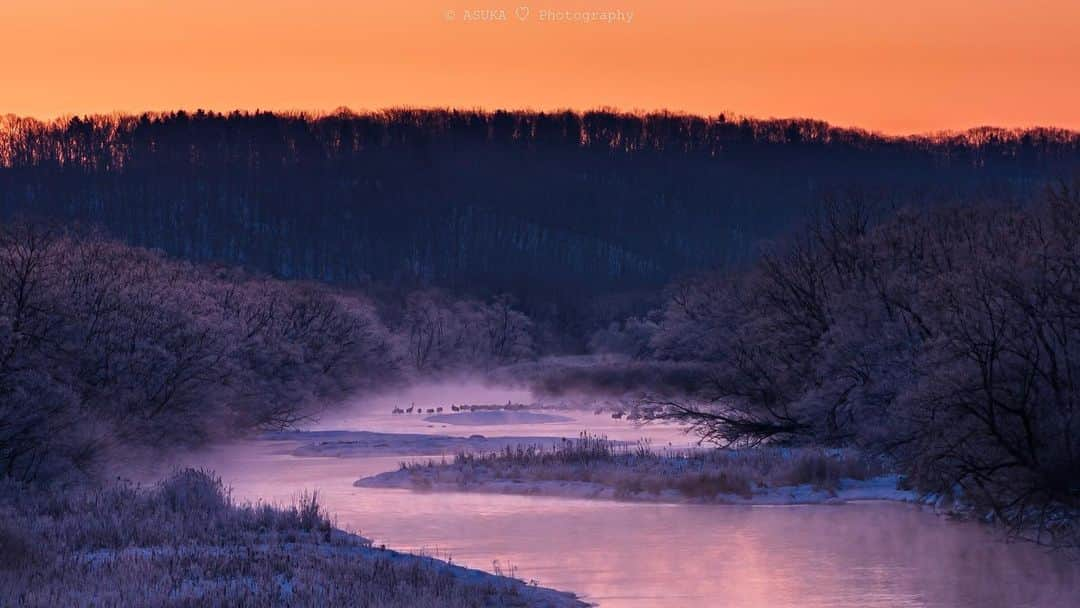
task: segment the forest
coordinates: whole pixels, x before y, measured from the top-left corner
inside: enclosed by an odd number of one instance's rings
[[[187,112],[76,117],[47,121],[9,116],[0,119],[0,217],[40,216],[99,225],[115,238],[192,260],[230,263],[288,279],[310,279],[345,286],[441,287],[485,297],[511,292],[526,312],[579,333],[632,311],[633,305],[616,294],[640,296],[689,271],[747,264],[760,254],[760,243],[789,235],[822,200],[858,192],[899,207],[980,201],[1026,202],[1080,162],[1080,134],[1058,129],[1005,130],[989,128],[919,137],[890,137],[805,119],[760,120],[731,116],[702,117],[667,113],[633,114],[605,111],[547,113],[404,109],[359,114],[343,109],[327,115]]]
[[[314,499],[285,510],[235,504],[213,473],[185,471],[147,491],[106,484],[115,465],[300,426],[343,402],[439,379],[481,377],[553,398],[628,400],[694,433],[709,450],[674,462],[646,450],[631,456],[648,471],[639,484],[694,495],[738,487],[742,494],[779,479],[820,480],[838,490],[842,479],[897,475],[906,491],[948,499],[961,512],[1042,544],[1080,547],[1080,207],[1080,135],[1062,130],[983,130],[900,139],[808,121],[649,114],[398,110],[359,115],[344,110],[328,115],[174,113],[73,118],[47,122],[5,117],[0,128],[0,475],[6,510],[29,522],[48,509],[50,488],[78,487],[58,509],[74,522],[106,502],[105,518],[131,500],[201,542],[207,540],[184,517],[190,503],[243,532],[256,547],[266,534],[300,535],[317,545],[337,534]],[[77,562],[98,544],[123,550],[124,531],[87,520],[109,533],[68,547],[64,530],[27,533],[19,525],[0,529],[0,546],[31,561],[38,544]],[[664,467],[699,461],[722,471],[753,458],[763,454],[735,486],[669,475]],[[497,591],[460,588],[437,576],[426,582],[433,594],[462,593],[481,606]],[[621,453],[600,453],[612,479],[626,480]],[[25,597],[32,595],[31,567],[12,568]],[[338,535],[339,542],[369,555],[362,539]],[[511,580],[497,590],[529,591]]]
[[[345,397],[396,385],[417,377],[480,370],[534,356],[529,318],[513,308],[507,296],[485,301],[455,298],[436,289],[412,292],[398,317],[383,320],[371,298],[308,282],[285,282],[223,266],[194,264],[111,240],[97,233],[22,222],[0,226],[0,471],[4,476],[29,482],[100,478],[104,464],[119,457],[201,445],[254,431],[290,427]]]
[[[704,272],[670,284],[665,303],[653,312],[604,331],[600,342],[644,362],[693,364],[694,373],[673,391],[648,380],[636,388],[668,408],[669,416],[693,427],[710,444],[732,448],[766,445],[848,447],[889,459],[914,489],[956,498],[987,518],[1045,543],[1077,546],[1080,497],[1080,192],[1075,185],[1060,185],[1029,206],[971,205],[884,213],[857,199],[821,206],[806,229],[744,270]],[[606,387],[619,369],[597,371]]]

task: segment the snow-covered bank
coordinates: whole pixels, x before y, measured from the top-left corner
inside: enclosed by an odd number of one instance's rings
[[[545,444],[507,446],[496,452],[460,452],[449,462],[403,463],[399,470],[381,473],[353,482],[360,487],[399,488],[422,490],[465,491],[631,500],[637,501],[775,505],[784,504],[815,504],[865,500],[916,501],[916,493],[900,488],[900,480],[879,461],[843,450],[760,448],[737,451],[707,450],[654,452],[646,442],[632,445],[584,435],[577,439]]]
[[[466,412],[433,415],[425,418],[427,422],[457,425],[505,425],[528,424],[543,424],[573,421],[570,417],[558,415],[525,411],[495,410],[483,410]]]
[[[587,605],[573,595],[432,558],[375,547],[365,538],[335,528],[314,494],[301,495],[292,507],[234,503],[221,479],[203,471],[187,469],[149,488],[126,483],[100,488],[43,489],[0,481],[0,602],[0,606],[377,606],[389,608],[493,607],[581,608]]]
[[[237,544],[139,546],[90,550],[69,556],[88,574],[105,576],[119,568],[133,568],[149,573],[177,562],[196,566],[173,586],[178,588],[167,596],[178,603],[198,603],[215,595],[267,598],[281,605],[346,605],[369,606],[374,599],[380,605],[403,605],[411,608],[453,605],[548,608],[583,608],[588,606],[573,594],[535,585],[513,578],[464,567],[431,557],[375,547],[362,537],[334,531],[332,540],[321,542],[303,536],[284,542],[252,536]],[[352,586],[366,587],[351,597],[339,591],[332,594],[314,594],[318,598],[348,598],[328,604],[310,601],[312,589],[331,586],[340,589],[344,583],[339,576],[349,577]],[[278,565],[280,572],[265,580],[260,576],[229,575],[223,573],[233,569],[242,572],[243,564],[254,562]],[[151,603],[164,595],[152,587],[135,591],[134,595]],[[116,591],[96,599],[124,599],[131,591],[120,594],[121,583]],[[199,564],[217,570],[212,576],[196,571]],[[296,571],[287,571],[286,564],[302,564]],[[48,597],[59,597],[54,589]]]
[[[913,491],[897,489],[898,476],[886,475],[865,480],[841,479],[835,489],[816,488],[810,484],[755,489],[749,496],[722,492],[709,496],[689,496],[679,490],[670,488],[657,491],[643,490],[628,490],[604,483],[564,480],[488,479],[455,479],[433,468],[429,470],[413,470],[401,469],[364,478],[355,482],[356,487],[407,489],[425,491],[445,491],[508,494],[668,503],[756,505],[840,504],[854,501],[885,500],[907,502],[920,502],[919,496]]]
[[[385,433],[362,431],[289,431],[263,434],[263,439],[294,441],[302,444],[291,452],[296,456],[341,457],[454,455],[458,453],[477,453],[499,451],[519,444],[552,445],[564,440],[558,437],[529,436],[515,437],[490,437],[476,434],[466,437],[409,433]]]

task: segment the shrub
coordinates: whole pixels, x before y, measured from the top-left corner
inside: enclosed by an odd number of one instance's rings
[[[220,477],[205,469],[183,469],[157,484],[157,497],[174,512],[187,513],[216,514],[230,508],[232,504],[229,489],[225,487]]]

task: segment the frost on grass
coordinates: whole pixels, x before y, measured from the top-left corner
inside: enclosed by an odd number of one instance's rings
[[[451,460],[403,463],[400,469],[356,481],[357,486],[410,488],[420,490],[458,490],[639,500],[709,502],[744,504],[794,504],[866,499],[915,500],[915,494],[898,488],[898,479],[880,462],[848,450],[760,448],[741,450],[655,450],[646,442],[630,445],[584,434],[576,440],[562,440],[551,445],[521,444],[482,454],[460,452]]]
[[[582,606],[573,596],[436,560],[372,547],[364,538],[335,529],[313,493],[300,496],[293,506],[235,504],[219,478],[205,471],[184,470],[157,485],[145,488],[123,483],[106,488],[48,492],[7,481],[0,481],[0,606],[380,606],[393,607]]]

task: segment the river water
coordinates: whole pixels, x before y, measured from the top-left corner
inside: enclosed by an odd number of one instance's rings
[[[289,454],[296,444],[288,441],[250,441],[220,448],[188,462],[215,467],[241,500],[289,502],[304,490],[318,489],[321,501],[337,518],[338,527],[357,532],[391,548],[428,554],[462,565],[509,574],[547,586],[572,591],[605,608],[711,606],[737,608],[792,607],[948,607],[995,608],[1080,606],[1080,570],[1074,562],[1024,543],[1004,543],[981,525],[949,521],[912,505],[878,502],[831,506],[743,507],[703,505],[666,505],[492,494],[432,493],[353,487],[355,479],[398,467],[401,456],[343,458],[296,457]],[[656,426],[637,427],[604,415],[578,414],[571,423],[477,427],[427,424],[421,417],[389,416],[380,404],[368,413],[321,423],[324,428],[451,434],[572,436],[585,429],[621,439],[648,436],[656,446],[690,441],[677,428]]]

